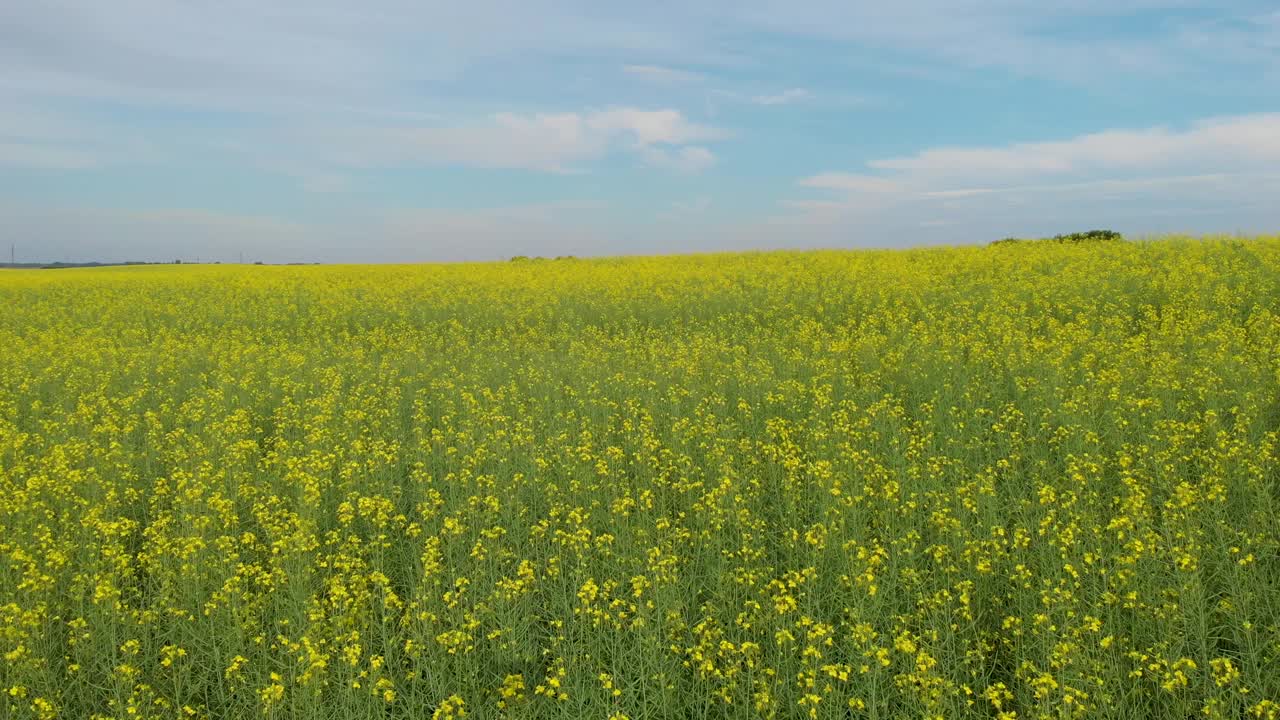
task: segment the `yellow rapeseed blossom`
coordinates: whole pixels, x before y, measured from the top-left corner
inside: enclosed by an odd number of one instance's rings
[[[1280,719],[1277,496],[1280,456],[1280,238],[1177,238],[1096,244],[1023,243],[901,251],[760,253],[412,266],[172,266],[0,272],[0,717],[6,718],[573,717],[623,720],[654,715],[829,720],[869,717],[986,718],[1190,717]]]

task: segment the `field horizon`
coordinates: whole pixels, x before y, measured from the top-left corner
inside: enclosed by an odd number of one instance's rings
[[[141,260],[107,261],[90,260],[78,261],[36,261],[0,264],[0,270],[87,269],[171,266],[292,267],[316,266],[331,267],[385,267],[447,265],[488,265],[512,262],[546,262],[562,260],[609,261],[633,259],[775,254],[890,252],[906,252],[990,247],[1000,240],[986,242],[956,243],[936,242],[902,246],[889,245],[733,248],[698,250],[680,252],[556,255],[548,256],[514,255],[502,258],[405,261],[338,261],[296,260],[267,262],[250,260]],[[1137,243],[1160,242],[1202,242],[1259,240],[1277,236],[1267,233],[1235,232],[1178,233],[1142,233],[1122,236],[1123,241]],[[1052,241],[1049,237],[1012,238],[1024,243]]]

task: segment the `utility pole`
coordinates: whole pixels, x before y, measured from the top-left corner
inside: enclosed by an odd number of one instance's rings
[[[11,243],[11,260],[10,265],[16,265],[15,254],[15,244]]]

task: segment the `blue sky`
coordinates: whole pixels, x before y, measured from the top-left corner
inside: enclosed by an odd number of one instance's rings
[[[1006,0],[758,0],[627,3],[554,0],[219,2],[43,0],[0,4],[0,238],[31,260],[147,259],[382,262],[813,247],[883,247],[960,243],[1106,227],[1130,233],[1273,232],[1280,228],[1280,11],[1273,1],[1068,0],[1052,3]]]

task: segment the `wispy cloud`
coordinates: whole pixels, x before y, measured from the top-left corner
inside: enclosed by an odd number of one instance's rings
[[[900,191],[905,187],[900,181],[888,178],[837,172],[830,172],[804,178],[798,182],[801,186],[836,191],[843,193],[883,193]]]
[[[1267,63],[1276,68],[1280,63],[1279,57],[1262,58],[1258,52],[1271,42],[1270,14],[1275,8],[1258,0],[1218,3],[1201,0],[1066,0],[1054,3],[1013,3],[1000,0],[911,0],[872,8],[863,3],[786,3],[781,0],[758,0],[745,4],[744,14],[758,30],[896,51],[909,50],[915,57],[948,67],[997,68],[1025,77],[1045,77],[1077,83],[1114,81],[1118,72],[1137,77],[1187,78],[1191,76],[1208,79],[1222,62]],[[1072,31],[1087,26],[1088,32]]]
[[[1158,209],[1178,208],[1190,216],[1219,206],[1249,209],[1256,218],[1262,201],[1280,188],[1280,114],[1258,114],[1208,119],[1179,130],[1166,127],[1109,130],[1062,140],[993,146],[933,148],[909,155],[870,161],[864,172],[829,172],[800,179],[799,186],[825,192],[827,197],[796,199],[783,205],[810,223],[908,224],[925,212],[933,216],[928,227],[989,223],[993,218],[1032,225],[1076,211],[1082,220],[1100,214],[1115,218],[1155,217]],[[1280,213],[1262,214],[1280,221]]]
[[[687,146],[682,148],[672,149],[657,147],[647,148],[643,154],[644,161],[651,166],[668,169],[687,174],[691,174],[703,171],[716,164],[716,156],[709,150],[700,146]]]
[[[43,108],[23,97],[0,92],[0,103],[6,106],[0,117],[0,167],[54,170],[77,170],[124,162],[137,163],[153,159],[152,146],[131,130],[89,122],[65,111]]]
[[[300,104],[421,110],[408,90],[451,83],[486,65],[530,69],[543,62],[546,81],[559,80],[551,59],[568,57],[617,68],[645,82],[675,84],[699,81],[704,75],[683,68],[751,64],[752,45],[798,38],[911,54],[917,63],[1001,69],[1021,75],[1107,81],[1119,70],[1139,75],[1182,76],[1198,68],[1204,78],[1207,59],[1279,65],[1274,4],[1259,0],[1219,3],[1204,0],[1066,0],[1056,3],[1015,3],[1004,0],[910,0],[894,3],[749,0],[726,7],[693,2],[656,11],[640,3],[601,6],[586,14],[574,0],[522,3],[494,0],[468,2],[373,0],[358,7],[336,0],[266,5],[239,0],[214,5],[141,0],[103,5],[53,0],[40,3],[0,3],[0,84],[42,94],[257,110]],[[1089,23],[1087,34],[1061,31]]]
[[[672,109],[644,110],[633,108],[616,108],[588,113],[584,120],[590,128],[608,133],[619,132],[633,136],[636,143],[643,146],[659,143],[680,144],[697,141],[721,140],[728,136],[727,131],[689,121],[680,111]]]
[[[776,94],[768,95],[758,95],[750,99],[754,104],[767,106],[792,104],[810,99],[813,96],[811,92],[802,88],[791,88]]]
[[[663,223],[675,223],[695,221],[705,216],[714,203],[710,196],[698,196],[691,198],[681,199],[673,202],[668,209],[658,213],[654,218]]]
[[[630,64],[623,66],[623,72],[646,82],[661,85],[683,85],[704,82],[707,78],[703,73],[656,65],[638,65]]]
[[[301,180],[302,189],[311,193],[333,193],[345,191],[350,185],[348,178],[342,175],[331,173],[320,173],[305,176]]]
[[[1237,173],[1272,169],[1280,160],[1280,113],[1215,118],[1199,122],[1186,129],[1176,130],[1163,126],[1136,130],[1114,129],[1058,141],[1017,143],[1005,146],[930,148],[911,155],[872,160],[866,167],[881,174],[828,172],[800,180],[802,186],[848,193],[906,193],[938,198],[991,193],[1002,184],[1010,189],[1041,185],[1047,179],[1060,179],[1063,186],[1104,181],[1135,181],[1114,176],[1177,176],[1208,180],[1220,175],[1189,171],[1218,170]]]
[[[374,127],[351,129],[323,129],[312,132],[306,143],[328,156],[331,161],[341,166],[372,167],[430,165],[523,169],[550,172],[578,172],[589,169],[584,165],[615,151],[674,153],[671,157],[691,159],[710,153],[706,149],[686,147],[689,143],[714,141],[728,137],[727,131],[689,120],[682,112],[672,109],[650,110],[626,107],[580,112],[522,114],[509,112],[497,113],[477,122],[444,126]]]
[[[18,168],[69,170],[90,168],[98,166],[100,160],[92,153],[68,147],[35,142],[8,141],[0,140],[0,167]]]

